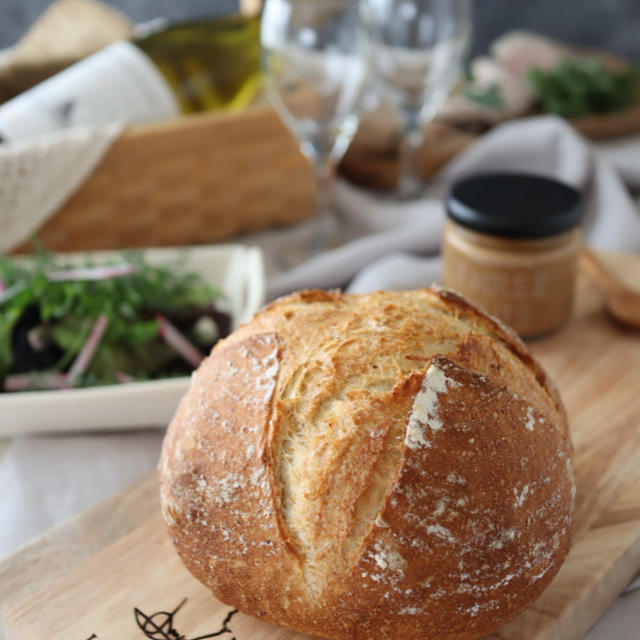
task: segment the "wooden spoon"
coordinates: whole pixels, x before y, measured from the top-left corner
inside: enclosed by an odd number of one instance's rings
[[[617,277],[608,270],[594,252],[587,247],[583,247],[579,261],[580,270],[599,286],[605,295],[605,305],[608,312],[613,318],[626,327],[633,330],[640,331],[640,293],[630,288]]]

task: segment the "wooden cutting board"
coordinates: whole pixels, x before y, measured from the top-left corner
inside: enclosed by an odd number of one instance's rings
[[[185,640],[214,637],[242,640],[297,640],[307,637],[257,621],[216,601],[183,567],[166,536],[160,517],[155,477],[151,477],[12,556],[0,564],[0,596],[6,640],[134,640],[146,638]],[[488,638],[495,640],[571,640],[581,638],[640,568],[640,336],[615,327],[604,314],[601,297],[589,283],[580,281],[576,316],[561,332],[530,345],[560,387],[570,418],[575,448],[574,463],[578,485],[575,540],[569,556],[552,585],[532,607]],[[609,255],[609,262],[632,283],[640,283],[640,257]]]

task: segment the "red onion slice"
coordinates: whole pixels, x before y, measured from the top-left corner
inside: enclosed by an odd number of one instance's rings
[[[195,368],[203,361],[204,355],[174,326],[163,316],[163,315],[159,314],[156,316],[158,323],[158,330],[159,334],[168,345],[172,348],[187,362]]]
[[[84,373],[90,364],[97,348],[108,326],[108,319],[105,314],[101,314],[94,325],[88,338],[81,349],[68,372],[67,377],[69,384],[73,385],[78,377]]]
[[[47,272],[47,279],[51,282],[57,282],[87,280],[93,281],[111,279],[124,276],[133,273],[136,269],[134,265],[128,263],[124,263],[119,265],[114,265],[76,268]]]

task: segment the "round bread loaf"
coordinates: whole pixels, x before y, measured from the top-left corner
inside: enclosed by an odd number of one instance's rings
[[[436,289],[357,296],[321,291],[301,292],[272,303],[215,348],[196,373],[168,431],[159,468],[164,519],[183,562],[221,601],[263,620],[314,635],[334,639],[474,639],[496,629],[532,603],[555,576],[570,546],[575,488],[570,460],[571,448],[565,413],[556,389],[514,333],[451,292]]]

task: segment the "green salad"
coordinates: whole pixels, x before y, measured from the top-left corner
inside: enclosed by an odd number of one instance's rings
[[[61,389],[186,375],[197,366],[216,341],[230,332],[230,316],[217,308],[222,293],[192,273],[185,273],[179,263],[153,267],[139,252],[125,252],[108,264],[98,264],[88,261],[80,267],[50,253],[40,252],[28,262],[7,257],[0,258],[0,390],[5,391],[21,391],[42,389]]]
[[[619,69],[611,69],[593,56],[573,59],[564,59],[548,70],[535,67],[529,69],[526,76],[526,82],[533,92],[537,108],[544,113],[556,114],[566,118],[575,118],[624,110],[638,101],[638,85],[640,78],[638,68],[632,65]],[[489,109],[500,109],[506,105],[501,87],[495,84],[480,88],[474,84],[474,78],[469,75],[463,92],[468,99]]]
[[[535,92],[539,105],[544,112],[557,114],[567,118],[574,118],[623,110],[636,102],[639,77],[637,68],[631,66],[618,70],[609,69],[595,58],[588,57],[561,61],[551,70],[544,70],[537,68],[530,69],[528,73],[528,82]]]

